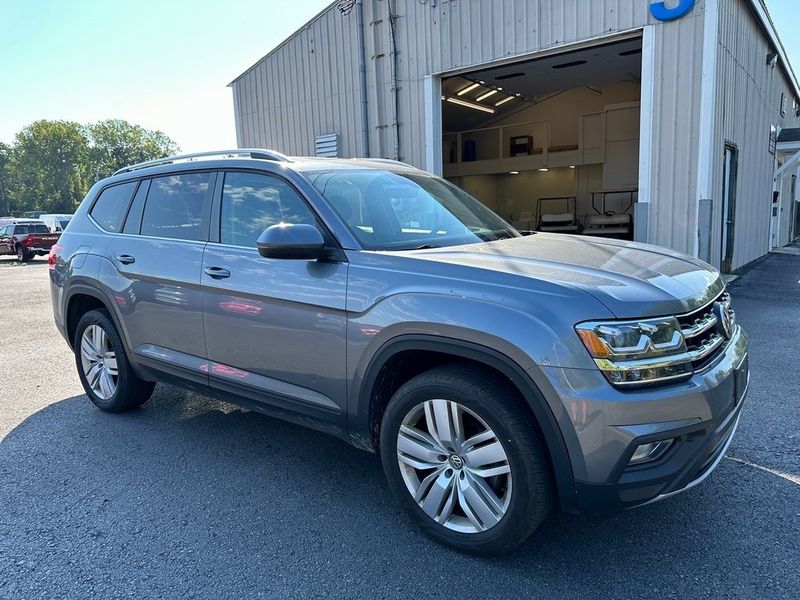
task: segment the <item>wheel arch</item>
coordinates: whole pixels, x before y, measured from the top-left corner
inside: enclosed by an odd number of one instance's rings
[[[71,286],[65,296],[64,303],[64,325],[67,332],[67,340],[71,348],[73,347],[74,333],[81,316],[90,310],[101,308],[107,311],[128,352],[129,348],[126,332],[122,326],[117,312],[112,308],[113,304],[105,293],[97,288],[86,284],[76,283]]]
[[[406,354],[417,353],[424,356],[427,362],[404,370],[399,382],[387,388],[394,389],[414,375],[444,363],[466,361],[478,364],[505,377],[524,399],[523,407],[527,410],[541,431],[549,457],[561,505],[564,510],[578,512],[573,473],[567,448],[556,419],[540,390],[521,366],[505,355],[491,348],[460,340],[427,335],[402,335],[385,342],[373,355],[361,379],[354,382],[353,388],[357,395],[357,408],[351,416],[350,434],[353,445],[372,451],[376,450],[381,416],[388,400],[382,392],[387,365],[393,365],[393,361]]]

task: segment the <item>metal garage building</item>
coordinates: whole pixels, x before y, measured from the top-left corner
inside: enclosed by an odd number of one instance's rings
[[[577,228],[603,235],[626,235],[698,256],[731,272],[800,235],[800,207],[796,182],[800,152],[800,88],[762,0],[357,0],[340,0],[330,6],[231,83],[239,147],[267,147],[298,155],[371,156],[401,160],[448,177],[522,229]]]

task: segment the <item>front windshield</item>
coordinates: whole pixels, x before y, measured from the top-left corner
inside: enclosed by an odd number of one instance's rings
[[[491,241],[520,236],[516,230],[477,200],[455,186],[440,178],[418,172],[400,172],[367,169],[312,172],[307,175],[312,184],[329,202],[366,250],[405,250],[458,245]]]

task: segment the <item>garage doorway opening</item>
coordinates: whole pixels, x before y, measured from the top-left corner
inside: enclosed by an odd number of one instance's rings
[[[638,37],[559,54],[481,69],[441,79],[442,166],[444,175],[523,231],[548,231],[633,239],[634,204],[638,201],[642,54],[642,39]]]

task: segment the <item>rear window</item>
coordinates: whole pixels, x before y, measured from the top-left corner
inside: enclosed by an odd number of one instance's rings
[[[99,225],[107,231],[116,233],[120,231],[123,222],[133,193],[137,183],[134,181],[107,188],[102,192],[91,209],[90,214]]]
[[[43,223],[39,224],[25,224],[17,225],[15,231],[15,235],[36,234],[43,234],[51,233],[48,227]]]
[[[195,241],[205,239],[205,235],[201,228],[205,204],[211,178],[211,173],[192,173],[156,178],[152,179],[143,214],[141,230],[142,235]]]

